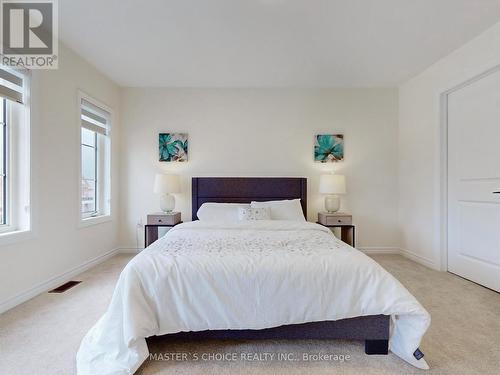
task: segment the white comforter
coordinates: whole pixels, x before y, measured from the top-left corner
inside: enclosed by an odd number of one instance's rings
[[[78,375],[118,375],[133,374],[149,354],[145,337],[187,331],[214,329],[261,329],[288,324],[341,319],[358,316],[384,314],[392,316],[391,351],[414,366],[425,369],[429,367],[424,359],[416,360],[413,355],[430,323],[430,316],[414,297],[393,277],[373,260],[335,238],[328,229],[316,224],[302,222],[264,221],[229,223],[209,223],[197,221],[179,225],[129,262],[121,274],[108,310],[83,339],[77,357]]]

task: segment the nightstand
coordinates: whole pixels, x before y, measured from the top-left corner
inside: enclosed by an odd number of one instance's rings
[[[318,221],[317,223],[329,228],[333,231],[336,227],[340,229],[340,236],[342,241],[355,248],[355,227],[352,223],[352,215],[347,213],[338,212],[330,213],[326,212],[322,212],[318,214]]]
[[[170,214],[164,213],[158,213],[147,215],[147,225],[145,225],[145,248],[152,244],[159,238],[159,234],[160,228],[165,228],[165,234],[170,229],[179,224],[182,223],[180,213],[178,212],[174,212]]]

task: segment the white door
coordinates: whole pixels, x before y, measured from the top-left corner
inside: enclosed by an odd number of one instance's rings
[[[448,99],[448,271],[500,292],[500,72],[497,71],[449,94]]]

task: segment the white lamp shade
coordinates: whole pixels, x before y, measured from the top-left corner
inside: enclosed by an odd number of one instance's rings
[[[155,178],[154,187],[154,193],[158,194],[179,193],[180,191],[180,181],[179,176],[175,175],[160,174],[156,174]]]
[[[346,181],[345,176],[341,175],[333,174],[320,175],[319,192],[323,194],[346,194]]]

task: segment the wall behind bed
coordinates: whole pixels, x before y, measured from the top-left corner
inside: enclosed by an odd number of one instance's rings
[[[323,198],[317,192],[319,175],[334,168],[347,176],[348,195],[343,198],[343,208],[353,213],[358,231],[358,246],[370,250],[393,249],[398,247],[397,220],[397,168],[398,92],[394,89],[156,89],[127,88],[122,91],[121,182],[121,243],[124,248],[142,247],[143,233],[138,223],[145,221],[147,213],[158,211],[158,197],[153,194],[152,187],[155,173],[161,171],[182,175],[183,193],[177,196],[177,209],[181,211],[183,220],[190,220],[191,176],[303,176],[308,178],[309,220],[315,220],[318,210],[323,209]],[[345,137],[345,161],[337,164],[319,164],[313,162],[313,136],[319,133],[343,133]],[[158,133],[170,131],[189,133],[189,161],[185,163],[159,163],[158,158]]]

